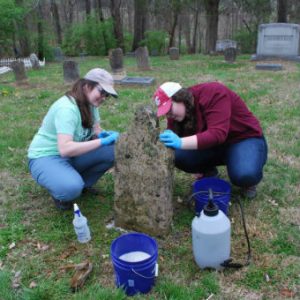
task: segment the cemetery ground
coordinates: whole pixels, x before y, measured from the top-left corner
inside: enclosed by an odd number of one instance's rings
[[[152,76],[156,78],[157,85],[165,81],[179,81],[186,87],[201,82],[219,80],[240,94],[250,108],[260,118],[269,146],[269,159],[265,168],[264,180],[258,185],[258,197],[253,201],[243,200],[247,226],[252,249],[252,261],[250,265],[238,270],[226,270],[222,272],[200,270],[193,259],[191,239],[191,224],[194,214],[184,203],[191,191],[193,176],[179,171],[175,174],[173,223],[170,233],[163,238],[158,238],[159,250],[159,275],[153,288],[149,294],[135,296],[131,299],[277,299],[300,298],[300,128],[299,123],[300,101],[300,64],[289,62],[282,62],[284,70],[276,72],[255,70],[255,62],[250,62],[248,56],[239,56],[235,64],[226,64],[222,56],[195,56],[181,56],[179,61],[172,61],[167,57],[151,57],[152,71],[137,71],[134,58],[125,58],[125,66],[128,76]],[[113,218],[113,203],[114,199],[113,172],[108,173],[96,184],[102,192],[100,196],[82,196],[77,201],[84,214],[88,219],[93,239],[86,245],[77,243],[72,223],[73,211],[61,212],[56,210],[49,195],[32,180],[27,167],[26,151],[49,106],[70,87],[63,83],[62,64],[49,62],[42,70],[28,70],[29,85],[19,87],[15,85],[12,72],[0,77],[0,274],[0,299],[126,299],[125,293],[115,288],[113,270],[109,253],[112,240],[120,235],[119,231],[105,227]],[[119,99],[108,99],[100,108],[103,128],[125,132],[137,105],[151,103],[155,86],[138,88],[122,86],[118,88]],[[232,201],[230,208],[230,216],[232,227],[232,256],[236,262],[244,262],[248,252],[238,205]],[[87,260],[93,262],[93,270],[82,289],[74,294],[70,290],[69,284],[74,271],[63,267],[69,264],[78,263]],[[83,60],[78,59],[81,76],[91,68],[100,66],[109,70],[108,58],[88,57]],[[228,179],[225,168],[221,167],[221,178]],[[233,188],[233,200],[240,194],[238,188]],[[161,121],[161,130],[166,125]]]

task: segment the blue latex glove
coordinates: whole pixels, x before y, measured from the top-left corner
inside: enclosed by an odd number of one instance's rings
[[[171,130],[166,130],[158,136],[161,142],[163,142],[165,146],[176,149],[181,149],[181,143],[182,145],[181,138]]]
[[[115,131],[107,131],[103,132],[103,130],[98,136],[101,141],[101,145],[103,146],[110,145],[114,143],[118,140],[119,136],[119,133]]]

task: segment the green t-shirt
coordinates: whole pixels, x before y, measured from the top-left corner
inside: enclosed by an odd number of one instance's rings
[[[93,134],[93,130],[82,127],[81,115],[78,107],[74,99],[63,96],[55,102],[52,105],[44,118],[41,126],[32,141],[28,150],[28,157],[32,159],[47,156],[60,155],[58,150],[57,141],[57,133],[73,135],[73,140],[77,142],[86,141],[90,139]],[[98,109],[91,105],[91,109],[93,117],[93,124],[101,122]]]

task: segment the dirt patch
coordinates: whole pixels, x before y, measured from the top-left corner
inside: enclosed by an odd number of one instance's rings
[[[298,226],[300,226],[300,208],[292,207],[288,208],[280,208],[280,219],[282,223],[287,224],[292,224]]]

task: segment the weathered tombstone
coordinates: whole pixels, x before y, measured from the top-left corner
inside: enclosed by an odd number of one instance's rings
[[[41,68],[40,65],[39,60],[36,54],[35,53],[31,53],[33,54],[30,54],[30,61],[33,69],[37,70]]]
[[[224,51],[228,48],[233,48],[237,49],[237,42],[233,40],[228,39],[224,39],[222,40],[217,40],[216,45],[216,52],[219,53],[224,53]]]
[[[56,47],[55,49],[54,47],[54,57],[55,61],[56,61],[60,62],[64,60],[64,55],[61,48],[60,47]]]
[[[178,60],[179,58],[179,49],[175,47],[171,47],[169,50],[169,55],[171,60]]]
[[[10,66],[13,70],[15,76],[16,82],[19,85],[26,84],[27,82],[27,77],[25,69],[25,66],[23,61],[13,61],[10,65]]]
[[[296,24],[282,23],[271,23],[269,24],[261,24],[259,27],[258,36],[257,51],[256,55],[252,56],[252,60],[258,60],[272,58],[281,58],[291,60],[300,61],[300,48],[299,44],[300,38],[300,25]]]
[[[139,231],[160,237],[169,231],[173,213],[172,199],[173,181],[173,151],[167,148],[160,142],[158,138],[160,131],[156,114],[148,107],[141,106],[136,110],[133,122],[126,133],[121,135],[120,139],[115,146],[115,199],[114,203],[115,215],[115,225],[126,229]]]
[[[79,72],[78,63],[74,61],[70,60],[66,60],[65,62],[64,60],[63,67],[64,80],[66,83],[70,83],[75,81],[79,79]]]
[[[148,50],[146,46],[144,47],[140,47],[136,49],[136,57],[138,70],[142,70],[143,71],[152,69],[150,68],[149,55]]]
[[[266,64],[256,64],[256,67],[254,67],[258,70],[265,70],[278,71],[283,69],[282,64],[275,64],[270,63]]]
[[[226,62],[230,63],[234,63],[236,59],[236,53],[237,55],[236,51],[237,52],[235,48],[229,47],[230,48],[226,48],[224,52],[224,58]]]
[[[152,77],[126,77],[121,80],[114,80],[115,84],[117,84],[129,86],[150,86],[154,84],[155,83],[155,79]]]
[[[111,49],[109,52],[109,59],[112,72],[111,72],[114,79],[115,80],[119,80],[123,79],[126,75],[126,73],[123,66],[123,51],[121,48],[117,48],[115,49]]]

